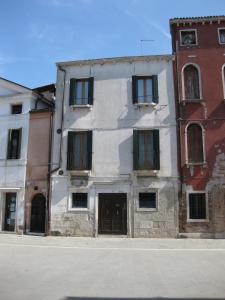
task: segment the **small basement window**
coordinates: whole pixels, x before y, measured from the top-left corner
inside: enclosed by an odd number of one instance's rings
[[[88,194],[86,193],[72,193],[72,208],[80,208],[82,209],[87,208]]]
[[[207,218],[206,209],[206,194],[204,193],[190,193],[189,196],[189,219],[194,220],[204,220]]]
[[[180,42],[182,46],[195,45],[197,45],[197,37],[196,30],[181,30],[180,33]]]
[[[15,104],[11,105],[11,114],[21,114],[22,112],[22,104]]]
[[[154,208],[155,210],[156,206],[156,193],[139,193],[139,208],[147,208],[145,209]]]
[[[219,31],[219,43],[221,44],[225,44],[225,28],[220,28]]]

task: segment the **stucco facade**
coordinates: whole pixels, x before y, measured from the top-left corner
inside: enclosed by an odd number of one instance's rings
[[[37,141],[38,135],[29,139],[29,130],[33,128],[33,122],[31,122],[30,111],[44,110],[50,106],[49,101],[45,99],[35,91],[0,77],[0,121],[1,125],[0,140],[1,147],[0,148],[0,231],[15,232],[20,234],[26,232],[25,214],[26,210],[25,200],[27,193],[28,186],[26,176],[30,179],[31,174],[37,170],[34,167],[30,168],[31,163],[35,158],[35,153],[34,149],[28,154],[28,144],[30,148],[32,141]],[[42,122],[42,135],[46,133],[48,126]],[[44,147],[42,153],[40,150],[38,159],[44,158]],[[29,159],[30,161],[28,171],[27,168]],[[12,131],[16,132],[13,137]],[[36,131],[37,127],[35,123]],[[30,124],[32,125],[30,129]]]
[[[225,43],[220,42],[220,29],[225,27],[225,17],[203,17],[201,18],[188,18],[174,19],[170,20],[173,47],[173,51],[176,56],[174,67],[174,72],[176,96],[176,101],[178,124],[178,153],[180,174],[182,187],[179,200],[179,212],[180,232],[181,236],[192,237],[225,237],[225,138],[224,134],[225,130],[224,77],[224,73],[225,55],[224,57]],[[188,152],[189,146],[187,136],[187,129],[190,124],[197,124],[202,128],[203,144],[203,162],[195,163],[188,162]],[[197,99],[189,100],[185,98],[185,92],[184,71],[185,67],[190,65],[194,66],[198,70],[200,95]],[[195,193],[204,193],[206,202],[206,216],[200,220],[191,220],[189,216],[190,212],[189,203],[189,195]],[[189,32],[191,31],[195,34],[196,40],[192,45],[182,45],[181,36],[183,32]],[[200,139],[198,144],[193,145],[197,148],[201,143]]]
[[[58,63],[53,141],[51,188],[51,214],[50,233],[57,235],[80,236],[99,236],[99,203],[100,195],[109,194],[122,194],[126,196],[126,211],[127,229],[125,234],[130,237],[176,237],[178,233],[178,187],[175,109],[172,64],[173,56],[162,56],[127,57],[121,58]],[[139,172],[133,170],[133,133],[135,129],[143,130],[150,129],[159,129],[160,156],[160,169],[156,172]],[[68,131],[87,131],[92,131],[92,166],[89,172],[75,172],[67,170]],[[157,105],[133,105],[132,100],[132,79],[133,75],[140,76],[157,75],[159,99]],[[86,78],[91,76],[94,81],[93,105],[77,106],[69,106],[70,78]],[[156,195],[156,209],[140,209],[138,202],[138,193],[148,193],[153,191]],[[86,209],[75,209],[71,207],[71,201],[72,193],[88,193],[87,205]]]

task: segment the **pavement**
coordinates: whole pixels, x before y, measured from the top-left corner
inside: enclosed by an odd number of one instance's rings
[[[164,299],[170,300],[175,299],[225,299],[225,240],[195,239],[153,239],[103,238],[42,237],[34,236],[20,236],[13,234],[0,234],[0,300],[90,300],[126,300],[130,299],[141,300]]]

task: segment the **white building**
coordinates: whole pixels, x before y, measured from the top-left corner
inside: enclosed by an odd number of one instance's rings
[[[51,208],[51,233],[59,235],[90,236],[97,236],[101,234],[120,234],[132,237],[174,237],[178,234],[177,195],[178,186],[176,130],[172,64],[173,57],[169,55],[154,56],[128,57],[58,63],[58,69],[56,91],[56,108],[54,124],[53,145],[53,158]]]
[[[29,122],[30,118],[29,111],[39,108],[45,108],[48,101],[30,89],[0,77],[0,161],[0,231],[10,231],[20,233],[24,232],[25,228],[25,218],[24,214],[25,210],[25,203],[24,198],[25,194],[26,182],[27,152],[28,144]]]

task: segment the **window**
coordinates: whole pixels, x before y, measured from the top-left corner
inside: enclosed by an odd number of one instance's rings
[[[158,103],[158,77],[155,75],[151,76],[133,76],[132,79],[132,91],[133,103],[136,104],[143,104]]]
[[[20,158],[21,142],[22,133],[22,129],[21,128],[19,129],[10,129],[8,132],[8,142],[7,155],[7,159],[18,159]]]
[[[222,80],[223,90],[224,100],[225,98],[225,63],[222,67]]]
[[[68,171],[69,170],[91,170],[92,154],[92,133],[91,131],[87,131],[79,132],[71,131],[67,133],[69,134],[68,135],[67,166]]]
[[[79,208],[84,209],[82,208],[87,208],[88,194],[86,193],[72,193],[72,208]]]
[[[199,72],[196,66],[195,66],[191,64],[185,67],[183,71],[184,95],[185,100],[193,100],[200,99],[200,87]]]
[[[182,46],[197,45],[197,37],[196,30],[181,30],[180,33],[180,38],[181,44]]]
[[[139,208],[156,208],[156,193],[139,193]]]
[[[197,124],[190,124],[187,129],[187,143],[188,159],[188,163],[202,163],[204,162],[203,143],[203,135],[201,126]]]
[[[189,219],[197,220],[206,219],[206,194],[204,193],[190,193],[189,196]]]
[[[219,43],[221,44],[225,44],[225,28],[220,28],[218,29],[219,33]]]
[[[159,147],[159,130],[134,130],[133,137],[133,152],[134,166],[134,170],[159,170],[160,168]]]
[[[13,104],[15,105],[11,105],[11,114],[21,114],[22,112],[22,104]]]
[[[92,76],[91,78],[81,79],[76,79],[74,78],[70,79],[70,105],[89,105],[87,104],[92,105],[93,103],[93,83],[94,81]]]

